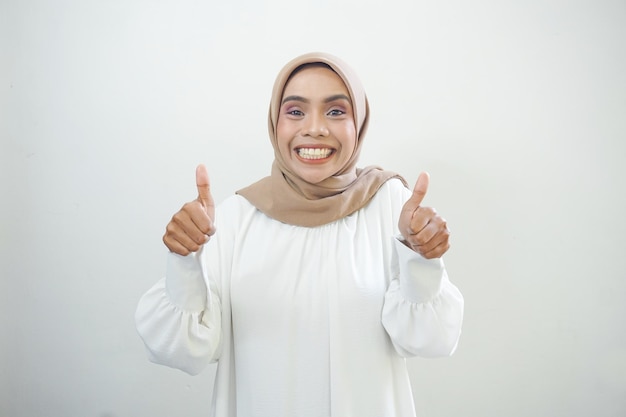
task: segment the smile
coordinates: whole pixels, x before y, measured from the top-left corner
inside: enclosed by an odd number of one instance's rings
[[[303,159],[313,160],[326,158],[333,153],[333,149],[329,148],[297,148],[296,151],[299,157]]]

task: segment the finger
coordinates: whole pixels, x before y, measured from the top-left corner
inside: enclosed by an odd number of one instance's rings
[[[409,235],[418,233],[427,223],[427,219],[425,220],[419,218],[415,219],[418,210],[428,189],[429,181],[429,174],[426,172],[422,172],[418,177],[411,196],[404,204],[401,212],[398,226],[402,234],[407,234]]]
[[[163,241],[166,246],[169,250],[169,251],[177,254],[182,256],[186,256],[190,254],[192,252],[191,251],[177,241],[170,238],[171,239],[165,239],[164,237]]]
[[[423,207],[419,206],[411,213],[411,217],[408,226],[407,233],[410,235],[417,235],[432,222],[435,217],[436,219],[436,213],[434,209],[430,207]]]
[[[430,225],[417,235],[413,236],[410,236],[409,242],[414,249],[421,253],[428,253],[442,243],[449,240],[449,231],[446,229],[441,229],[432,225]]]
[[[439,258],[443,256],[449,249],[450,248],[450,244],[448,240],[446,239],[440,243],[434,248],[430,250],[426,251],[422,255],[424,258],[429,259]]]
[[[414,187],[412,195],[409,199],[405,205],[406,208],[413,211],[418,208],[421,204],[427,192],[429,184],[429,174],[426,172],[421,172]]]
[[[415,233],[409,235],[409,240],[412,245],[416,245],[421,246],[425,245],[438,234],[441,230],[438,226],[431,221],[430,221],[422,227]]]
[[[180,243],[184,246],[188,248],[198,243],[190,234],[185,231],[185,226],[180,224],[174,218],[166,227],[166,231],[163,238],[166,245],[171,242],[176,241]],[[198,236],[202,236],[202,232],[196,231]]]
[[[206,236],[214,233],[212,222],[201,203],[194,201],[185,204],[181,210],[173,216],[172,220],[168,226],[168,231],[177,236],[182,235],[186,235],[198,244],[204,244],[207,240]]]
[[[214,202],[210,190],[210,183],[208,173],[206,167],[201,163],[196,169],[196,183],[198,191],[198,198],[202,203],[205,208],[214,209]]]
[[[182,236],[177,236],[168,232],[163,236],[163,241],[167,248],[172,252],[184,256],[188,255],[189,253],[197,251],[201,246],[194,243],[190,238],[183,235]]]

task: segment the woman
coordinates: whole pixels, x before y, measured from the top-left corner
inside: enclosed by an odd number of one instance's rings
[[[415,416],[415,410],[405,358],[417,355],[427,357],[451,355],[455,350],[461,330],[464,298],[448,279],[441,257],[449,248],[447,223],[431,208],[420,205],[428,186],[428,175],[421,174],[412,193],[399,175],[375,167],[355,168],[370,115],[364,90],[352,70],[338,58],[316,52],[297,57],[285,66],[276,79],[269,109],[269,132],[275,156],[271,175],[229,197],[216,208],[211,196],[208,176],[203,165],[195,171],[199,198],[184,205],[168,224],[163,241],[170,250],[166,276],[142,297],[136,313],[137,327],[152,360],[196,375],[210,362],[218,362],[212,409],[213,416],[316,416]]]

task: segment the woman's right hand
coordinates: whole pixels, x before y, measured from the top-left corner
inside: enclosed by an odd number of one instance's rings
[[[210,192],[210,184],[207,170],[205,166],[201,164],[196,168],[196,183],[198,191],[198,195],[197,199],[187,203],[173,216],[166,228],[166,232],[163,237],[163,241],[169,250],[174,253],[185,256],[200,249],[210,238],[217,231],[214,224],[215,214],[215,204]]]

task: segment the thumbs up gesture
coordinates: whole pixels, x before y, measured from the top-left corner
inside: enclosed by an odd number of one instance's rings
[[[194,200],[185,204],[172,218],[166,228],[166,232],[163,237],[163,241],[170,251],[185,256],[192,252],[198,251],[209,239],[215,232],[214,220],[215,218],[215,204],[210,192],[210,184],[207,171],[205,165],[199,165],[196,170],[196,183],[198,191],[198,197]]]
[[[398,226],[401,233],[404,239],[404,244],[427,259],[438,258],[442,256],[449,248],[449,232],[446,221],[431,207],[425,207],[421,205],[429,185],[429,176],[426,172],[422,172],[419,176],[414,188],[412,195],[404,205],[401,213]]]

